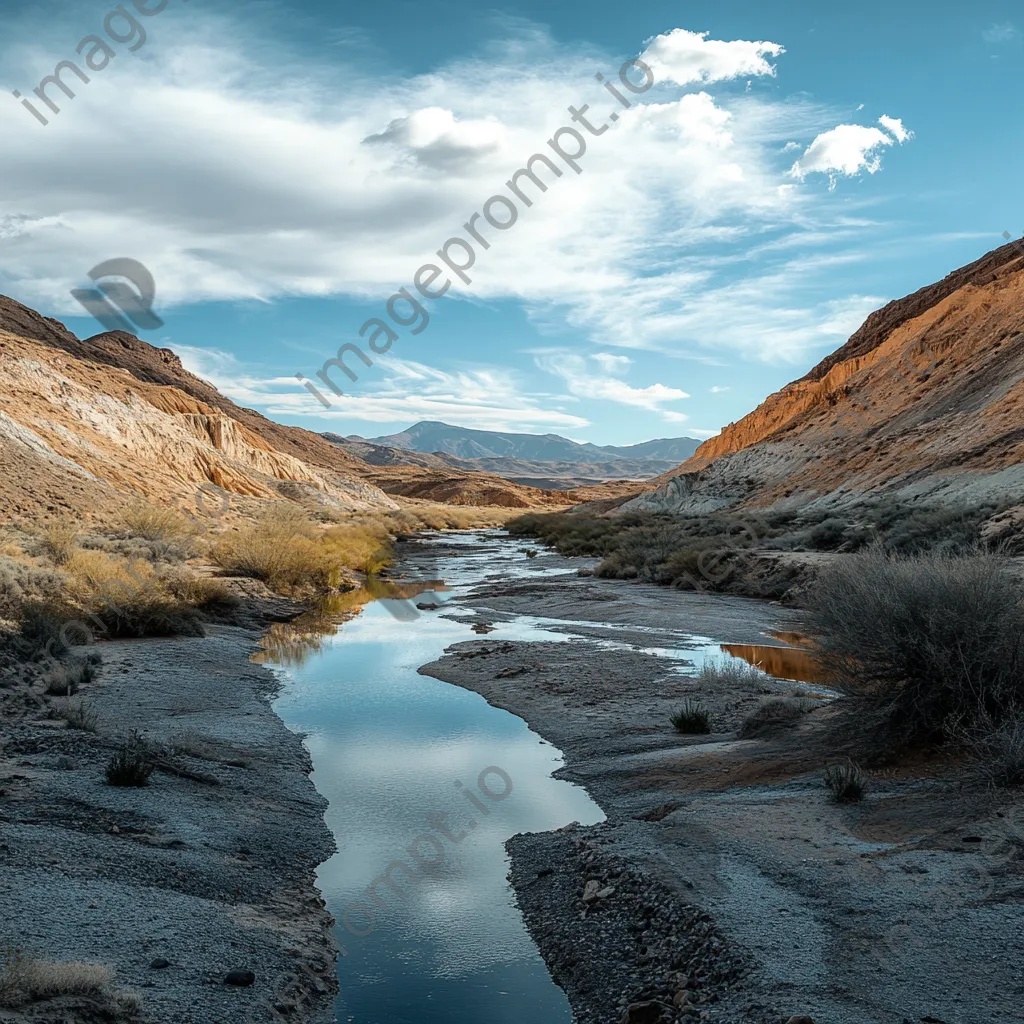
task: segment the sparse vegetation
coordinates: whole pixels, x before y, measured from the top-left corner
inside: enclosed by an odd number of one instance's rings
[[[302,515],[283,510],[276,510],[258,521],[222,538],[210,554],[215,563],[227,572],[264,581],[275,590],[290,592],[306,590],[328,592],[342,586],[344,569],[360,570],[372,575],[389,563],[392,557],[388,533],[382,525],[369,523],[345,525],[322,530]]]
[[[1016,709],[1024,705],[1024,586],[996,555],[979,554],[957,557],[936,553],[899,558],[877,545],[828,567],[821,575],[811,601],[811,624],[820,646],[820,658],[834,687],[845,695],[846,725],[866,743],[879,743],[895,751],[908,746],[944,742],[988,724],[995,730],[1016,717]]]
[[[861,768],[850,759],[846,762],[828,767],[825,771],[823,777],[826,786],[836,803],[848,803],[860,801],[864,795],[865,787],[865,780]]]
[[[995,788],[1024,788],[1024,718],[1014,717],[970,742],[970,747],[978,760],[979,773],[986,782]]]
[[[66,565],[70,559],[75,549],[79,534],[79,530],[76,524],[68,519],[58,519],[49,522],[43,528],[41,536],[41,546],[46,555],[51,558],[55,565],[60,566]]]
[[[763,736],[793,725],[814,707],[814,703],[792,697],[778,697],[764,701],[744,718],[737,733],[741,738],[748,739]]]
[[[175,542],[182,543],[190,541],[197,534],[198,529],[192,520],[175,508],[154,506],[143,500],[135,499],[120,513],[123,523],[132,536],[149,541]]]
[[[673,714],[670,718],[672,724],[676,731],[682,734],[701,735],[711,733],[711,720],[709,711],[698,702],[693,700],[686,700],[680,711]]]
[[[101,964],[78,962],[52,962],[28,956],[23,950],[8,946],[0,951],[0,1007],[7,1009],[18,1009],[43,1000],[64,997],[80,997],[89,1000],[105,1020],[123,1020],[136,1016],[140,1006],[139,998],[133,994],[116,992],[112,989],[113,972]]]
[[[771,677],[760,669],[737,658],[707,660],[696,677],[701,688],[718,690],[745,689],[761,692],[767,691]]]
[[[98,732],[98,716],[89,704],[83,701],[74,701],[68,700],[58,710],[58,714],[67,722],[69,727],[73,729],[94,733]]]
[[[77,693],[80,687],[92,681],[97,676],[100,660],[96,654],[90,654],[84,657],[71,657],[52,664],[42,677],[45,691],[48,695],[69,697]]]
[[[119,750],[111,757],[106,768],[106,781],[111,787],[146,787],[154,768],[148,747],[142,739],[136,734],[123,744]]]

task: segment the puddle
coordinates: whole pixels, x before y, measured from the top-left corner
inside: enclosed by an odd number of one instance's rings
[[[764,645],[746,645],[722,644],[721,650],[733,657],[738,658],[764,671],[775,678],[806,683],[821,683],[824,675],[821,667],[808,650],[799,648],[787,648]]]

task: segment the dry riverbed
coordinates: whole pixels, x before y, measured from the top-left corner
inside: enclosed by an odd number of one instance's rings
[[[331,920],[314,885],[314,871],[335,849],[323,819],[324,803],[308,777],[312,765],[299,737],[288,731],[269,705],[276,686],[271,672],[248,662],[259,637],[255,630],[216,625],[205,639],[158,639],[98,643],[101,671],[79,694],[95,717],[95,732],[71,728],[54,713],[62,698],[28,698],[20,686],[0,687],[0,944],[21,948],[25,956],[48,963],[83,962],[111,969],[115,979],[103,991],[53,998],[0,1010],[0,1021],[39,1024],[124,1020],[169,1024],[261,1024],[273,1020],[332,1022],[336,985]],[[135,731],[160,755],[157,769],[145,788],[113,788],[104,782],[104,767],[121,740]]]
[[[935,758],[914,766],[869,773],[865,801],[840,807],[830,801],[820,773],[838,757],[828,738],[830,699],[819,687],[774,681],[750,690],[700,692],[692,675],[663,649],[685,646],[679,631],[729,644],[777,644],[767,634],[800,630],[797,611],[741,598],[700,596],[637,584],[593,579],[570,572],[523,582],[494,579],[445,612],[494,628],[485,639],[458,644],[421,672],[479,692],[492,704],[510,710],[565,753],[563,776],[584,785],[608,815],[606,823],[511,839],[511,880],[528,925],[556,981],[566,990],[579,1024],[703,1020],[734,1024],[869,1024],[980,1024],[1024,1020],[1024,812],[1019,797],[991,794],[954,761]],[[797,689],[818,705],[793,728],[768,737],[740,741],[736,727],[764,697]],[[566,644],[502,640],[502,623],[519,614],[561,620],[575,638]],[[687,737],[674,733],[668,717],[687,698],[698,698],[713,712],[713,735]],[[587,563],[542,553],[538,564],[574,569]]]

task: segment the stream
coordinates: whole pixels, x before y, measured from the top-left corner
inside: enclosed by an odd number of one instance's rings
[[[325,816],[339,851],[318,870],[318,885],[337,923],[339,994],[336,1005],[337,1021],[364,1024],[523,1024],[569,1024],[572,1015],[565,995],[552,981],[520,915],[506,877],[509,866],[503,843],[515,833],[553,830],[575,821],[586,825],[603,821],[603,813],[582,787],[551,777],[564,763],[560,752],[514,715],[489,705],[480,695],[416,673],[451,644],[479,638],[468,623],[447,617],[442,605],[491,577],[506,581],[576,570],[524,558],[522,544],[493,531],[445,537],[417,544],[413,565],[431,570],[421,579],[361,596],[354,618],[270,650],[264,661],[278,670],[282,686],[274,708],[290,729],[303,733],[314,764],[313,782],[330,804]],[[519,616],[496,624],[494,639],[572,642],[575,628],[596,626]],[[682,649],[651,647],[651,653],[680,660],[679,671],[725,650],[716,642],[695,645],[691,636],[682,661]],[[740,650],[726,656],[750,657]]]

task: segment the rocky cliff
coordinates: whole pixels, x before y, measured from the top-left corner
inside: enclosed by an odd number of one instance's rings
[[[812,502],[847,504],[882,492],[940,502],[1018,501],[1024,479],[1024,257],[1016,244],[1009,244],[932,285],[876,311],[848,342],[802,377],[771,396],[754,411],[701,446],[690,460],[658,481],[660,486],[622,507],[701,512],[733,505],[802,505]]]

